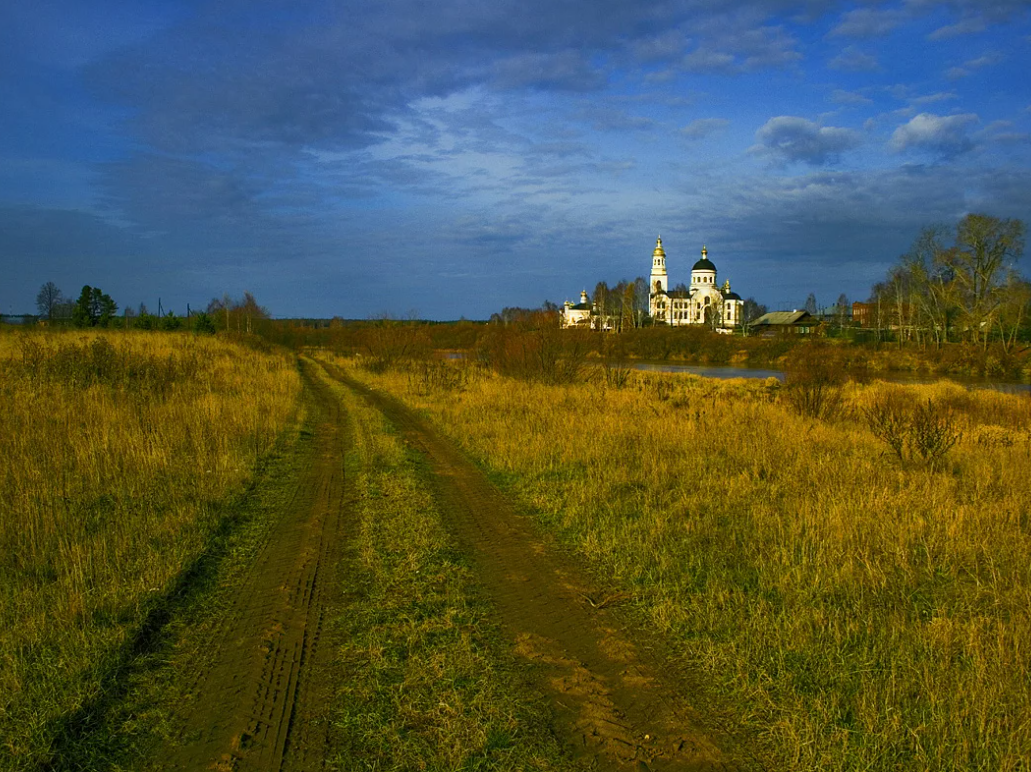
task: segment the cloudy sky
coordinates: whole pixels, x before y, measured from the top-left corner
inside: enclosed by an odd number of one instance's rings
[[[183,312],[223,293],[250,291],[277,316],[416,314],[429,318],[484,318],[501,307],[564,300],[597,283],[647,274],[656,234],[663,235],[672,282],[685,281],[703,243],[733,290],[777,308],[801,306],[810,290],[826,305],[843,293],[861,300],[924,226],[980,212],[1031,221],[1031,4],[1025,0],[909,0],[866,3],[684,0],[288,0],[131,0],[2,0],[0,21],[0,313],[31,311],[38,286],[50,280],[73,296],[84,283],[102,287],[122,306],[144,302]]]

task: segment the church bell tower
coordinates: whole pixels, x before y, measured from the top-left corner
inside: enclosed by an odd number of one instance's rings
[[[668,276],[666,266],[666,255],[662,246],[661,236],[659,236],[653,254],[653,261],[649,283],[649,295],[656,294],[658,284],[658,289],[665,293],[668,289]]]

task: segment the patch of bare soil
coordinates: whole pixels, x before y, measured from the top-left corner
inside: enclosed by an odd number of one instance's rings
[[[691,687],[673,674],[649,651],[652,642],[640,631],[631,630],[612,610],[623,597],[601,594],[569,560],[547,546],[530,523],[453,443],[397,400],[352,380],[341,369],[326,365],[330,373],[382,411],[410,445],[426,456],[432,468],[434,489],[447,523],[474,558],[476,574],[499,612],[503,628],[514,643],[516,653],[532,662],[538,688],[552,699],[556,715],[556,732],[570,743],[575,754],[592,759],[595,768],[609,770],[724,770],[744,768],[702,730],[703,722],[692,706]]]
[[[305,382],[315,397],[319,417],[315,425],[312,458],[296,481],[292,496],[243,581],[237,600],[223,619],[212,660],[198,665],[191,699],[180,718],[182,723],[181,742],[166,751],[161,768],[184,770],[323,770],[327,751],[331,652],[325,624],[339,601],[344,583],[340,574],[344,544],[343,531],[350,492],[344,473],[344,455],[347,445],[347,423],[336,397],[305,369]]]

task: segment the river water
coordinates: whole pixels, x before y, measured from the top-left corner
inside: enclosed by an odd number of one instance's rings
[[[766,369],[715,365],[694,365],[630,360],[627,365],[633,369],[646,372],[677,373],[690,374],[709,378],[728,379],[735,378],[758,379],[775,378],[783,382],[786,378],[783,371]],[[905,373],[880,373],[872,376],[873,378],[901,384],[934,383],[941,380],[949,380],[969,388],[986,388],[1015,393],[1031,393],[1031,384],[977,377],[952,375],[944,376],[924,376]],[[444,357],[450,359],[465,359],[466,352],[449,351],[442,352]]]
[[[635,361],[630,363],[630,367],[639,371],[671,373],[683,373],[719,379],[741,378],[756,379],[776,378],[781,381],[786,380],[784,371],[728,366],[715,366],[675,364],[664,362],[639,362]],[[924,376],[905,373],[879,373],[871,377],[895,383],[932,383],[942,380],[949,380],[970,388],[988,388],[1006,392],[1021,393],[1031,392],[1031,384],[965,376]]]

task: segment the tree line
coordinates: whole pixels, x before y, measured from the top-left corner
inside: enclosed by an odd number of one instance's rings
[[[143,302],[136,309],[126,306],[119,317],[119,305],[101,288],[84,285],[75,301],[65,295],[54,282],[48,281],[41,286],[36,298],[38,319],[54,326],[71,326],[77,328],[119,328],[143,330],[190,330],[199,334],[213,334],[219,330],[253,333],[258,331],[258,326],[271,318],[268,310],[259,304],[251,293],[245,291],[242,298],[235,299],[227,294],[211,300],[203,311],[188,311],[184,318],[171,310],[152,313]]]
[[[902,255],[883,280],[874,285],[869,301],[870,324],[879,332],[891,330],[899,342],[910,341],[939,347],[946,342],[966,341],[986,349],[990,341],[999,342],[1008,353],[1020,342],[1031,340],[1031,283],[1018,272],[1016,265],[1024,250],[1025,224],[1019,219],[1002,219],[983,214],[968,214],[952,229],[939,225],[924,228],[908,252]]]

